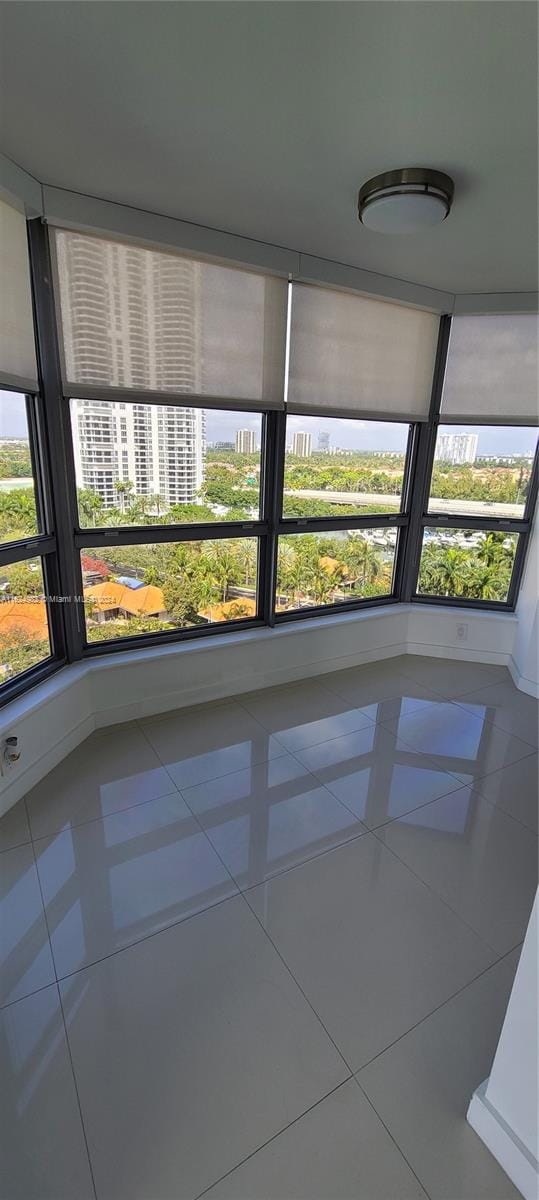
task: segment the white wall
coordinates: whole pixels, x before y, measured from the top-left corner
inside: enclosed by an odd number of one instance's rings
[[[538,901],[536,897],[490,1076],[473,1096],[467,1119],[527,1200],[536,1200],[539,1194],[538,1147],[538,1098],[539,1076],[538,1034],[538,953],[539,921]]]
[[[518,624],[513,653],[512,673],[516,684],[523,690],[534,696],[539,696],[539,522],[536,515],[532,530],[527,559],[516,611]]]
[[[94,729],[185,706],[409,652],[510,665],[516,631],[516,618],[510,614],[482,613],[472,610],[449,611],[436,606],[395,604],[374,609],[295,622],[272,629],[267,628],[238,632],[97,658],[68,667],[0,711],[0,814],[8,810],[16,801]],[[21,740],[21,761],[9,768],[2,764],[1,746],[6,736],[15,735]],[[457,626],[466,625],[466,640],[459,639]]]

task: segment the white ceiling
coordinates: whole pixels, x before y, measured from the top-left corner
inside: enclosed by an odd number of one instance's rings
[[[140,207],[447,290],[459,292],[525,291],[537,288],[537,7],[528,0],[395,0],[348,2],[130,2],[4,2],[0,4],[1,63],[1,150],[43,182]],[[444,225],[419,235],[396,238],[368,232],[357,223],[357,187],[377,172],[406,165],[428,165],[451,173],[457,186],[453,211]]]

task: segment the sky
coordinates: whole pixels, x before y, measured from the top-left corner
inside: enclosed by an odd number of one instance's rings
[[[409,426],[387,422],[370,422],[352,419],[319,418],[299,416],[290,416],[287,422],[287,445],[291,442],[293,434],[297,431],[311,431],[313,451],[317,449],[318,432],[326,431],[330,433],[330,445],[347,449],[405,451]],[[462,426],[452,426],[448,432],[475,432],[479,433],[478,454],[534,453],[537,431],[518,427],[511,428]],[[237,428],[254,429],[260,438],[260,416],[250,413],[225,414],[215,410],[207,410],[206,429],[208,443],[217,440],[234,440]]]
[[[311,431],[313,450],[317,449],[318,433],[327,430],[330,434],[330,445],[347,449],[401,451],[405,449],[408,426],[386,422],[374,423],[359,420],[290,416],[287,423],[287,444],[290,444],[294,431]],[[534,453],[537,430],[517,427],[476,427],[472,426],[451,426],[449,431],[478,432],[478,454]],[[261,415],[247,412],[231,413],[208,409],[206,413],[206,435],[209,443],[219,440],[234,441],[236,432],[239,428],[255,430],[260,443]],[[27,437],[27,432],[24,396],[0,390],[0,437]]]

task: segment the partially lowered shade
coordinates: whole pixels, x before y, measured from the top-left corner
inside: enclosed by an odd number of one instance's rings
[[[330,289],[299,284],[293,285],[292,298],[288,407],[291,412],[314,411],[331,415],[362,415],[373,419],[424,420],[428,418],[440,317],[426,311]]]

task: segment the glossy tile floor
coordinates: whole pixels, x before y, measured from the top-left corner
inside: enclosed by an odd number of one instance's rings
[[[263,1200],[510,1200],[518,1194],[464,1119],[471,1093],[489,1072],[535,890],[537,869],[537,704],[515,689],[504,668],[408,656],[170,714],[92,735],[0,822],[1,912],[1,1196],[9,1200],[191,1200]]]

